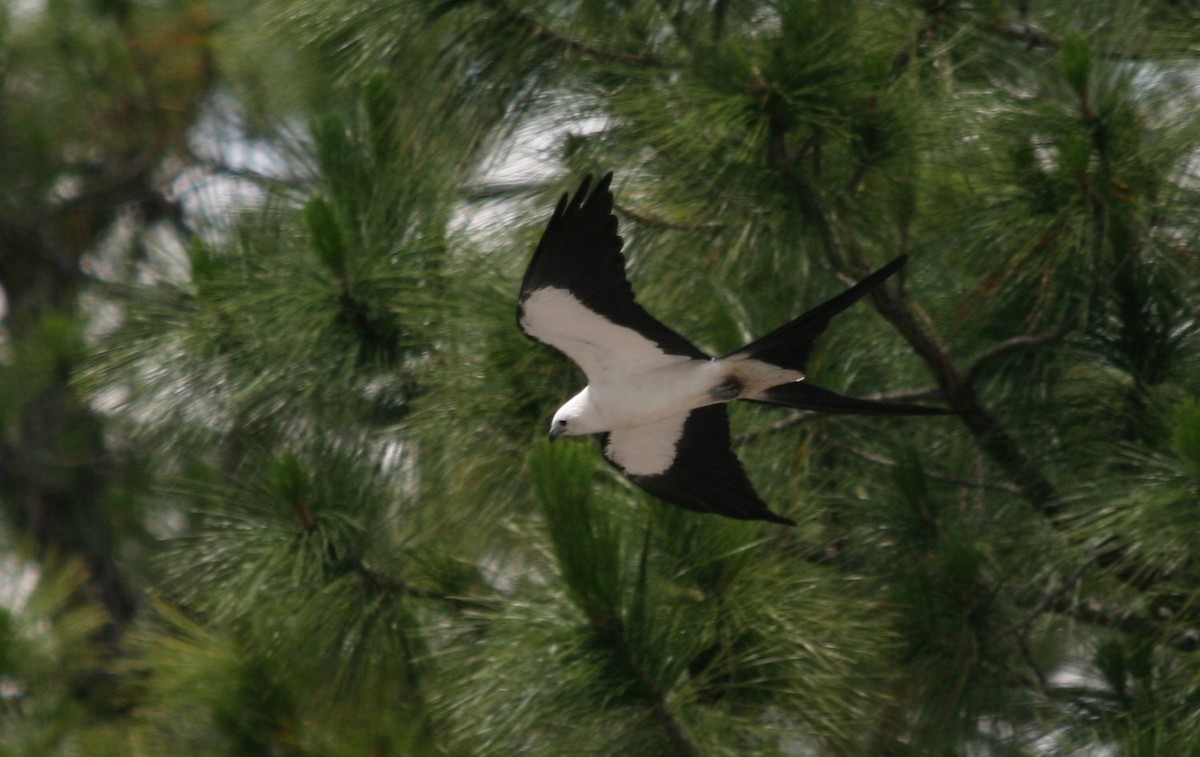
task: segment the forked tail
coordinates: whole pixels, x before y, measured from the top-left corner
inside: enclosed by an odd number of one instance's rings
[[[720,357],[725,358],[747,358],[754,359],[792,370],[803,371],[816,339],[827,329],[832,318],[865,296],[902,268],[907,262],[907,255],[895,259],[838,295],[741,348]]]
[[[752,359],[790,370],[803,372],[816,340],[828,327],[832,318],[868,294],[901,269],[907,263],[907,256],[900,256],[838,295],[741,348],[722,356],[721,359]],[[953,411],[903,403],[891,403],[846,397],[814,385],[805,380],[776,385],[743,398],[751,401],[834,413],[916,415],[946,414]]]
[[[954,413],[947,409],[904,403],[894,403],[843,396],[815,385],[806,380],[771,387],[745,399],[756,402],[831,413],[877,415],[942,415]]]

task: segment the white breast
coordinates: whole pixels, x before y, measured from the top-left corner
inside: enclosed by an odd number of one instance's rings
[[[684,359],[669,365],[606,382],[595,382],[589,385],[591,398],[597,413],[607,430],[625,429],[641,426],[684,414],[693,409],[716,402],[708,391],[721,382],[724,370],[716,361]]]

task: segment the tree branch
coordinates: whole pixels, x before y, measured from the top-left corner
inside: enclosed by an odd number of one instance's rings
[[[873,292],[872,299],[878,310],[909,343],[927,365],[951,408],[955,409],[981,447],[1020,490],[1023,496],[1042,514],[1053,522],[1062,511],[1062,504],[1056,488],[1042,472],[1025,454],[1016,441],[984,405],[973,387],[955,365],[937,334],[930,325],[916,314],[903,295],[892,286],[884,285]],[[866,271],[865,259],[856,250],[854,256],[862,271]]]
[[[987,642],[994,642],[998,641],[1009,635],[1021,633],[1035,622],[1040,616],[1054,605],[1079,582],[1088,570],[1093,567],[1102,554],[1099,550],[1094,550],[1092,555],[1086,560],[1056,588],[1034,604],[1024,617],[995,633],[988,635]]]
[[[983,404],[972,386],[954,363],[932,324],[894,285],[884,284],[872,292],[871,298],[877,310],[905,339],[926,365],[936,381],[945,400],[955,410],[981,447],[1036,509],[1049,520],[1055,521],[1062,511],[1061,499],[1055,487]],[[827,208],[817,192],[780,147],[785,141],[785,126],[777,119],[768,119],[768,162],[793,186],[800,209],[818,229],[828,262],[834,272],[857,279],[867,274],[871,268],[864,254],[852,242],[842,239],[833,208]]]
[[[1023,43],[1029,50],[1038,47],[1056,50],[1061,47],[1061,39],[1036,27],[1029,22],[998,18],[982,20],[969,19],[976,26],[1001,37]]]
[[[1143,638],[1149,632],[1161,639],[1164,644],[1180,652],[1194,652],[1200,649],[1200,630],[1194,628],[1170,634],[1163,620],[1140,614],[1121,614],[1107,609],[1097,601],[1092,600],[1081,603],[1070,603],[1060,596],[1052,601],[1045,609],[1083,623],[1121,632]]]
[[[966,371],[965,380],[969,386],[973,387],[982,372],[1003,357],[1016,352],[1030,351],[1059,342],[1074,330],[1082,320],[1081,315],[1077,312],[1066,320],[1052,331],[1042,334],[1032,334],[1016,336],[1000,342],[981,353]]]
[[[976,482],[959,478],[935,471],[925,470],[924,475],[928,478],[957,486],[975,489],[1000,491],[1012,494],[1020,494],[1019,488],[1011,484],[1006,483],[996,484]],[[887,467],[898,465],[896,461],[881,455],[847,445],[836,440],[826,439],[830,445],[850,455],[867,462]]]
[[[605,62],[622,63],[651,68],[667,68],[667,64],[655,55],[631,53],[598,47],[562,34],[543,24],[522,10],[515,7],[507,0],[483,0],[485,4],[491,7],[514,24],[524,29],[535,39],[544,40],[570,53]]]
[[[673,754],[683,757],[699,757],[701,751],[688,733],[685,727],[669,704],[665,693],[627,645],[620,629],[598,626],[593,621],[593,626],[607,639],[627,667],[652,700],[651,712],[663,731],[672,747]]]
[[[634,211],[626,206],[614,203],[614,207],[618,212],[636,222],[644,225],[679,231],[699,231],[720,229],[725,227],[725,223],[712,221],[681,222],[668,220],[655,215]]]

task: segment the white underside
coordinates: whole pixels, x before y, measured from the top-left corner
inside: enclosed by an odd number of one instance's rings
[[[635,428],[682,416],[697,408],[725,401],[712,393],[715,388],[735,382],[741,387],[739,397],[752,398],[769,387],[804,379],[803,374],[754,360],[744,359],[718,360],[689,360],[668,362],[660,367],[632,374],[612,373],[605,375],[601,381],[593,381],[563,407],[574,404],[588,421],[587,428],[577,425],[573,433],[593,433]]]
[[[604,453],[627,474],[637,476],[662,474],[670,468],[675,459],[677,446],[682,436],[687,414],[683,414],[638,427],[611,432]]]
[[[586,307],[568,291],[547,286],[532,293],[523,303],[522,327],[529,334],[563,352],[584,370],[590,384],[560,408],[554,417],[569,419],[565,433],[573,435],[611,432],[606,454],[630,475],[653,475],[669,469],[688,414],[694,409],[723,401],[712,394],[713,389],[735,380],[741,389],[740,396],[751,398],[769,387],[804,379],[802,373],[739,356],[721,360],[703,360],[665,353],[658,345],[635,330],[612,322]]]
[[[522,327],[531,336],[557,349],[579,365],[592,383],[639,373],[690,359],[684,356],[665,354],[658,345],[633,329],[616,324],[586,307],[567,290],[545,286],[531,294],[523,303]]]

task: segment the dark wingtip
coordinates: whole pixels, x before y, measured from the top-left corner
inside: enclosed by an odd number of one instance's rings
[[[793,520],[768,511],[762,518],[765,521],[791,527],[798,526],[797,522]]]
[[[906,265],[909,259],[909,254],[902,254],[870,274],[864,279],[851,289],[856,290],[860,288],[864,289],[868,292],[896,273]]]
[[[566,192],[562,197],[555,214],[556,218],[568,213],[574,213],[580,211],[584,205],[591,205],[606,198],[611,196],[610,187],[614,172],[608,170],[593,187],[594,174],[589,173],[584,176],[574,194],[570,198]]]
[[[573,209],[577,209],[583,205],[585,199],[589,197],[589,192],[593,178],[592,174],[589,173],[583,178],[572,199],[570,204]]]

